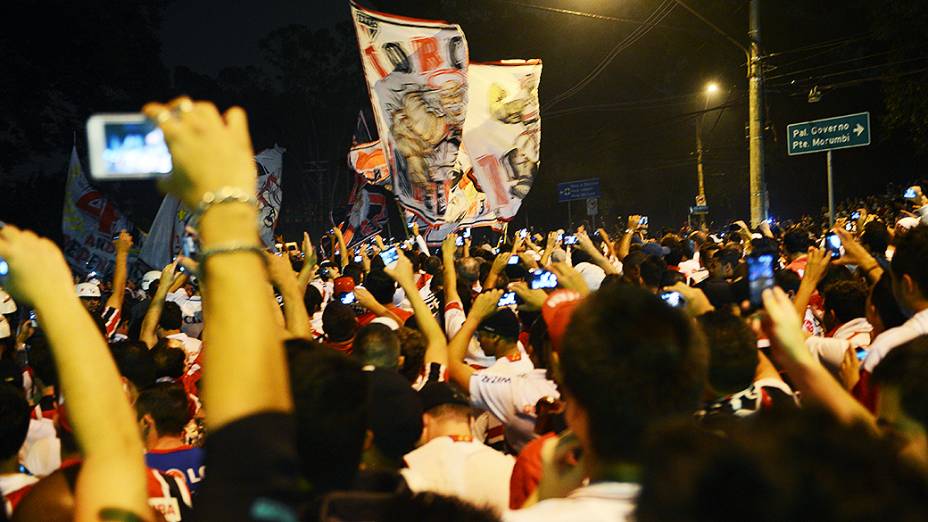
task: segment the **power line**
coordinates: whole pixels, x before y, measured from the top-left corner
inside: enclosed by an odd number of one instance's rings
[[[806,78],[811,82],[813,82],[827,78],[832,78],[838,76],[843,76],[858,72],[895,66],[901,64],[915,62],[928,59],[928,55],[913,58],[880,64],[846,70],[813,77]],[[773,89],[792,86],[792,82],[769,86]]]

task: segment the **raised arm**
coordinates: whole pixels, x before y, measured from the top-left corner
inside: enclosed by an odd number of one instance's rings
[[[617,258],[621,261],[627,256],[630,250],[631,242],[634,235],[638,229],[641,217],[640,215],[630,215],[627,222],[627,227],[619,243],[619,246],[616,253]]]
[[[114,242],[115,252],[115,262],[112,292],[105,305],[108,308],[112,308],[117,310],[121,310],[123,305],[128,272],[127,265],[128,255],[133,243],[133,237],[125,230],[121,230],[117,238]]]
[[[448,344],[448,366],[450,379],[465,390],[469,390],[471,376],[474,374],[474,369],[464,362],[468,346],[480,323],[487,317],[497,311],[497,304],[504,291],[500,290],[490,290],[479,295],[475,300],[468,315],[461,328]]]
[[[600,251],[594,244],[591,238],[584,232],[578,232],[577,235],[579,247],[591,257],[595,264],[601,268],[607,274],[618,274],[619,272],[615,267]]]
[[[0,231],[0,256],[9,263],[9,275],[6,287],[16,298],[29,303],[36,309],[53,353],[62,393],[67,399],[68,415],[84,459],[76,487],[75,520],[102,520],[101,511],[105,509],[126,512],[119,520],[129,520],[129,513],[139,520],[152,520],[153,516],[147,502],[145,468],[143,458],[144,450],[135,418],[105,340],[73,292],[71,276],[60,250],[50,241],[12,226],[5,226]]]
[[[268,277],[257,227],[257,210],[254,199],[256,173],[245,111],[234,106],[221,116],[215,106],[207,102],[192,103],[188,98],[181,98],[166,106],[155,103],[146,106],[144,112],[160,124],[173,155],[175,170],[165,184],[168,191],[181,198],[190,208],[204,209],[199,224],[201,248],[201,272],[204,283],[204,342],[209,348],[205,350],[203,400],[209,414],[206,419],[208,428],[213,431],[243,417],[269,411],[289,412],[292,408],[288,376],[281,338],[276,334],[272,305],[266,298]],[[164,117],[172,112],[180,115]]]
[[[832,230],[840,237],[845,253],[840,259],[835,260],[835,264],[846,265],[855,265],[865,274],[870,284],[873,285],[879,281],[883,274],[883,270],[879,264],[867,250],[848,232],[842,228],[836,228]]]
[[[297,277],[298,285],[302,292],[305,292],[306,287],[315,275],[317,268],[317,257],[308,233],[304,232],[302,245],[303,261],[303,265]]]
[[[447,341],[444,333],[431,311],[421,296],[414,280],[412,262],[399,250],[399,258],[394,268],[388,268],[384,271],[400,285],[413,308],[417,323],[427,341],[427,345],[424,362],[427,369],[432,362],[447,366]]]
[[[344,237],[342,232],[338,226],[333,227],[333,232],[337,241],[338,250],[340,255],[340,268],[342,272],[347,265],[348,265],[350,261],[348,251]]]
[[[872,414],[847,392],[822,365],[815,361],[805,342],[800,319],[787,295],[779,288],[764,290],[763,297],[764,307],[767,313],[763,326],[770,339],[775,357],[802,393],[804,398],[818,403],[831,412],[844,422],[862,421],[876,431],[876,421]]]
[[[283,296],[285,325],[287,329],[293,336],[306,339],[312,339],[312,333],[310,319],[303,300],[305,288],[301,289],[295,273],[293,271],[288,258],[268,253],[266,255],[270,278],[273,284]]]
[[[158,287],[152,298],[141,325],[140,332],[140,340],[146,344],[149,349],[153,348],[157,342],[157,338],[156,331],[168,292],[173,285],[175,277],[175,263],[169,263],[162,271]]]
[[[827,272],[830,261],[830,252],[810,246],[808,253],[808,259],[799,288],[794,299],[794,307],[797,312],[802,318],[806,312],[809,302],[819,283]]]
[[[460,302],[461,300],[457,290],[457,279],[454,255],[456,248],[456,242],[457,238],[456,234],[449,234],[442,243],[441,251],[442,255],[443,281],[444,301],[445,305],[451,302],[456,301]]]

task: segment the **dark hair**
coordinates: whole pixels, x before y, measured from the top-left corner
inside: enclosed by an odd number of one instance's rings
[[[313,285],[309,284],[306,287],[304,295],[304,305],[308,313],[311,317],[317,311],[321,310],[323,299],[321,294],[317,288]]]
[[[895,239],[896,247],[891,263],[893,277],[900,279],[904,275],[908,273],[923,295],[928,295],[928,254],[928,226],[919,225],[909,230]]]
[[[361,285],[363,280],[364,271],[362,266],[355,263],[351,263],[346,265],[342,272],[343,276],[351,277],[354,282],[355,286]]]
[[[783,244],[784,248],[788,254],[805,253],[807,252],[811,244],[808,232],[801,229],[794,229],[785,233],[783,240]]]
[[[834,311],[837,322],[844,323],[856,318],[864,317],[866,313],[865,308],[868,289],[864,283],[858,280],[837,281],[826,288],[824,294],[824,311]]]
[[[358,322],[352,309],[348,306],[336,301],[331,301],[326,307],[322,315],[323,332],[330,341],[337,342],[345,341],[352,338],[358,330]]]
[[[310,347],[289,350],[290,385],[294,403],[294,416],[297,426],[297,448],[304,477],[310,482],[313,494],[318,495],[333,490],[350,488],[358,470],[366,428],[368,383],[359,363],[335,351],[321,347],[316,343],[305,343]]]
[[[834,284],[843,281],[856,280],[853,274],[847,266],[841,265],[830,264],[822,279],[817,283],[816,288],[820,293],[824,294],[827,288]]]
[[[459,278],[470,283],[476,282],[480,276],[480,264],[473,256],[468,258],[464,258],[458,259],[455,263],[455,269]]]
[[[501,520],[489,507],[477,507],[471,503],[453,496],[445,496],[431,492],[420,492],[411,496],[403,495],[397,495],[390,503],[382,520],[398,520],[424,522],[495,522]]]
[[[666,266],[666,264],[660,256],[648,256],[639,266],[640,275],[646,286],[651,287],[656,287],[660,286]]]
[[[792,270],[782,269],[776,271],[774,275],[775,285],[781,288],[785,292],[798,292],[801,281],[801,279],[797,272]]]
[[[367,428],[373,433],[373,444],[382,455],[392,460],[399,460],[407,453],[415,449],[415,445],[420,438],[423,428],[421,400],[406,380],[395,371],[379,369],[365,372],[369,380],[368,401],[369,408]]]
[[[160,435],[170,435],[174,436],[183,433],[184,428],[191,418],[191,411],[189,405],[189,400],[183,386],[173,383],[156,383],[140,391],[135,404],[138,420],[148,413],[154,421],[156,429]]]
[[[382,270],[372,270],[366,277],[364,286],[372,295],[378,303],[386,305],[392,303],[394,295],[396,291],[396,284],[394,280]]]
[[[667,306],[656,296],[643,289],[626,286],[610,286],[590,295],[574,312],[566,333],[561,354],[561,368],[564,386],[587,412],[591,442],[598,457],[605,462],[624,461],[637,462],[643,433],[652,423],[669,415],[693,412],[698,405],[705,378],[705,350],[689,319],[680,311]]]
[[[183,321],[183,314],[178,304],[171,301],[164,302],[164,304],[159,321],[159,326],[165,330],[178,330],[182,327]]]
[[[928,393],[928,336],[922,335],[891,350],[874,369],[873,376],[874,383],[882,387],[890,387],[898,389],[901,408],[905,414],[918,422],[923,429],[928,429],[928,402],[924,401]]]
[[[151,354],[155,370],[155,379],[167,377],[173,379],[178,379],[182,377],[184,373],[185,361],[186,355],[183,349],[169,346],[162,340],[151,350]]]
[[[751,421],[733,425],[726,438],[704,430],[693,429],[691,422],[655,432],[649,442],[634,519],[640,522],[671,521],[679,522],[734,521],[776,522],[788,520],[860,522],[876,520],[926,520],[928,513],[924,499],[928,491],[925,477],[909,463],[900,461],[888,441],[876,438],[868,428],[860,424],[846,425],[820,409],[774,409],[753,417]],[[866,470],[868,480],[860,480],[860,470]]]
[[[725,311],[717,310],[701,315],[698,320],[707,343],[709,354],[708,382],[717,393],[724,394],[736,393],[745,389],[753,382],[758,362],[757,340],[753,330],[740,318]]]
[[[34,335],[30,340],[27,350],[27,354],[29,365],[41,381],[44,386],[52,386],[57,387],[58,383],[57,369],[55,365],[47,339],[44,335]]]
[[[142,341],[132,341],[126,340],[110,344],[110,351],[120,374],[131,382],[140,390],[154,383],[155,379],[155,364],[149,349]]]
[[[878,315],[885,329],[893,328],[901,325],[907,320],[893,294],[891,276],[889,272],[884,272],[880,279],[871,289],[871,303],[875,308]]]
[[[884,258],[889,244],[890,238],[888,230],[884,223],[877,221],[871,221],[865,225],[864,232],[859,238],[862,245],[874,256]]]
[[[733,270],[737,268],[741,260],[742,255],[740,250],[733,248],[722,248],[715,253],[713,257],[719,264],[727,264],[731,266]]]
[[[416,382],[420,375],[424,367],[424,359],[427,346],[425,337],[418,331],[409,327],[403,326],[395,332],[400,344],[400,349],[403,356],[403,363],[399,371],[410,383]]]
[[[683,261],[687,254],[687,250],[681,241],[670,237],[661,240],[661,245],[668,248],[670,251],[664,258],[669,266],[678,266]]]
[[[396,369],[398,364],[398,359],[401,352],[399,338],[388,326],[378,323],[372,323],[360,328],[355,336],[352,348],[354,356],[365,365],[372,365],[377,368]]]
[[[9,384],[0,384],[0,461],[4,461],[16,455],[25,441],[30,421],[30,409],[22,391]]]

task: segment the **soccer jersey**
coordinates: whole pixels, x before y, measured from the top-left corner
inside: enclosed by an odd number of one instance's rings
[[[189,446],[183,446],[169,450],[149,450],[145,456],[148,467],[158,470],[167,475],[183,479],[194,494],[204,477],[205,471],[203,449]]]

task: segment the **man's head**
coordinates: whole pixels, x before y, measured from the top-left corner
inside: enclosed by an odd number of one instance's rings
[[[825,287],[824,296],[825,326],[829,330],[854,319],[864,317],[866,313],[866,304],[868,289],[864,283],[855,279],[838,281]]]
[[[87,282],[83,283],[79,283],[76,287],[77,294],[82,304],[87,310],[93,314],[97,313],[100,309],[101,305],[101,299],[102,295],[99,286],[94,283]]]
[[[365,279],[365,287],[380,304],[387,305],[392,303],[396,289],[396,284],[394,280],[382,270],[372,270]]]
[[[414,383],[420,376],[424,368],[424,360],[427,346],[425,337],[419,331],[408,327],[404,326],[395,331],[400,343],[401,357],[401,362],[399,371],[410,383]]]
[[[369,443],[365,450],[365,463],[373,468],[382,467],[397,469],[402,466],[402,457],[414,448],[420,438],[422,430],[422,407],[418,396],[412,389],[407,380],[394,371],[376,369],[366,373],[370,383],[368,402],[370,408],[368,418]]]
[[[885,330],[899,326],[904,323],[906,319],[895,298],[892,287],[892,275],[888,272],[884,272],[879,281],[871,288],[867,303],[866,316],[868,321],[875,329],[872,333],[874,337]]]
[[[294,416],[297,426],[297,448],[304,477],[309,481],[314,497],[329,491],[349,489],[357,472],[362,453],[368,410],[368,381],[358,362],[341,354],[313,343],[301,342],[301,346],[292,347],[293,342],[288,342],[290,383],[294,404]]]
[[[178,304],[172,301],[168,301],[164,303],[158,326],[162,336],[174,334],[179,332],[183,324],[183,314]]]
[[[476,334],[479,343],[485,354],[489,356],[500,357],[506,354],[516,345],[521,328],[518,318],[514,312],[504,307],[483,320],[478,326]]]
[[[353,338],[358,329],[358,325],[357,320],[353,311],[349,306],[336,301],[333,301],[328,304],[323,312],[322,317],[323,331],[329,341],[336,342],[342,342]]]
[[[130,385],[129,392],[131,398],[139,391],[153,384],[155,380],[155,365],[150,351],[145,344],[139,341],[120,341],[110,345],[110,351],[118,369],[125,382]]]
[[[681,311],[668,307],[656,296],[642,289],[628,286],[611,286],[589,296],[573,313],[561,350],[560,365],[567,406],[567,421],[585,449],[602,465],[639,461],[641,440],[645,432],[653,423],[673,415],[692,413],[698,405],[705,379],[706,359],[705,348],[689,320]]]
[[[928,259],[928,226],[917,226],[896,238],[896,248],[891,263],[893,292],[903,311],[910,315],[924,308],[928,299],[928,263],[924,262]]]
[[[908,459],[913,459],[928,470],[928,403],[924,400],[928,393],[928,336],[921,336],[892,350],[876,367],[872,379],[880,388],[877,408],[878,424]]]
[[[157,383],[142,390],[135,403],[136,412],[143,439],[147,449],[151,449],[161,437],[177,437],[183,434],[184,428],[191,418],[191,412],[186,392],[181,385],[172,383]]]
[[[871,221],[865,226],[863,234],[860,237],[860,241],[870,254],[877,257],[885,257],[890,240],[889,232],[884,223],[877,221]]]
[[[794,229],[789,231],[784,235],[783,242],[784,249],[789,256],[796,256],[806,254],[811,243],[810,242],[809,234],[804,230],[798,229]]]
[[[722,396],[739,392],[747,388],[753,381],[758,362],[757,341],[754,332],[741,318],[724,311],[714,311],[702,315],[698,319],[709,350],[708,384],[716,395]]]
[[[6,469],[11,465],[15,465],[18,453],[25,440],[29,425],[29,406],[21,390],[9,384],[0,384],[0,472],[5,473],[14,472],[16,469]]]
[[[163,378],[180,379],[184,374],[186,354],[182,348],[170,346],[165,340],[161,340],[151,351],[151,354],[155,369],[155,378],[159,379]]]
[[[470,423],[473,413],[467,397],[450,384],[445,382],[429,381],[418,393],[422,404],[423,416],[423,429],[420,443],[426,443],[437,437],[452,434],[460,435],[471,433]]]
[[[735,248],[723,248],[715,253],[709,267],[710,273],[713,277],[729,279],[733,277],[736,272],[742,256],[740,250]]]
[[[455,263],[455,267],[458,277],[467,282],[472,284],[478,280],[480,273],[480,264],[478,260],[472,257],[460,258]]]
[[[393,330],[384,324],[372,323],[361,328],[355,336],[353,347],[353,355],[360,360],[362,364],[390,370],[397,370],[401,352],[399,338]]]

